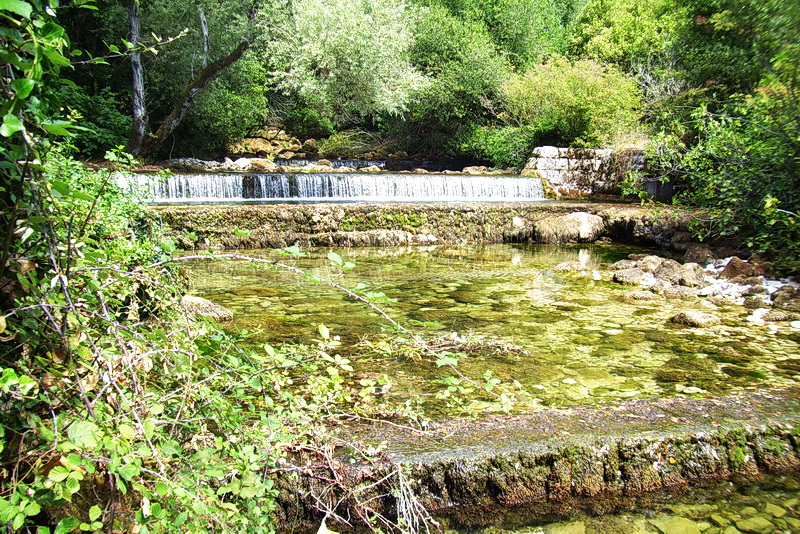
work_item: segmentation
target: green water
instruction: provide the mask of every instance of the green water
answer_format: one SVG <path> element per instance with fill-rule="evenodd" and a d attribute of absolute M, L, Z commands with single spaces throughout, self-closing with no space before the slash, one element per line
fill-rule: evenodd
<path fill-rule="evenodd" d="M 460 361 L 459 369 L 477 378 L 489 369 L 502 381 L 517 380 L 527 392 L 524 401 L 531 408 L 679 394 L 702 395 L 792 384 L 800 372 L 800 333 L 785 322 L 758 326 L 744 320 L 752 311 L 733 304 L 678 300 L 626 301 L 621 296 L 632 288 L 609 282 L 608 264 L 635 252 L 651 252 L 614 246 L 564 247 L 541 245 L 493 245 L 489 246 L 335 249 L 346 260 L 358 266 L 348 272 L 332 266 L 326 256 L 330 249 L 309 249 L 307 257 L 281 260 L 351 288 L 365 283 L 365 291 L 382 292 L 398 301 L 380 305 L 397 321 L 430 337 L 451 334 L 480 336 L 520 346 L 524 351 L 495 351 Z M 196 262 L 191 268 L 194 293 L 231 309 L 235 317 L 233 328 L 261 329 L 253 343 L 307 342 L 317 336 L 318 325 L 323 322 L 333 334 L 342 336 L 345 352 L 362 336 L 380 333 L 382 321 L 377 314 L 326 285 L 311 283 L 295 274 L 250 266 L 241 262 Z M 359 356 L 359 349 L 350 349 L 358 374 L 387 373 L 396 381 L 396 395 L 430 395 L 435 389 L 428 380 L 439 372 L 433 364 L 389 357 Z M 705 329 L 678 326 L 667 322 L 670 317 L 689 308 L 713 312 L 723 319 L 722 325 Z M 557 274 L 551 269 L 564 261 L 579 261 L 587 268 L 583 274 Z M 268 251 L 249 251 L 245 254 L 281 259 Z"/>

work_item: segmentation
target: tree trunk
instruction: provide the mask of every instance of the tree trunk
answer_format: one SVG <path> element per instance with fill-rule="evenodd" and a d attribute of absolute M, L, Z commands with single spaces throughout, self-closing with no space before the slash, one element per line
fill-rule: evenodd
<path fill-rule="evenodd" d="M 202 48 L 201 65 L 203 69 L 207 68 L 209 51 L 209 38 L 207 21 L 202 4 L 201 4 L 200 0 L 195 0 L 200 25 L 202 40 Z"/>
<path fill-rule="evenodd" d="M 185 91 L 173 108 L 172 112 L 163 120 L 155 134 L 146 139 L 137 156 L 147 157 L 154 152 L 175 129 L 180 123 L 197 96 L 217 74 L 238 60 L 249 47 L 251 42 L 244 40 L 229 55 L 205 67 L 197 78 L 190 83 Z"/>
<path fill-rule="evenodd" d="M 141 52 L 137 49 L 140 35 L 140 13 L 138 0 L 131 0 L 129 6 L 130 42 L 135 46 L 130 56 L 132 68 L 132 91 L 133 95 L 132 104 L 132 116 L 133 120 L 130 138 L 126 150 L 135 156 L 139 156 L 142 149 L 148 121 L 146 112 L 143 70 Z"/>

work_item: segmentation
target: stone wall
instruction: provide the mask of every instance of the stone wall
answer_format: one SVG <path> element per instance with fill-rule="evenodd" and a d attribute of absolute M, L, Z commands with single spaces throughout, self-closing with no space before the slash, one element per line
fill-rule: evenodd
<path fill-rule="evenodd" d="M 539 176 L 544 180 L 552 193 L 557 198 L 567 197 L 572 198 L 586 197 L 602 193 L 612 193 L 630 169 L 643 167 L 643 156 L 641 152 L 631 152 L 621 153 L 608 149 L 561 148 L 545 146 L 535 148 L 532 156 L 522 173 L 525 176 Z"/>

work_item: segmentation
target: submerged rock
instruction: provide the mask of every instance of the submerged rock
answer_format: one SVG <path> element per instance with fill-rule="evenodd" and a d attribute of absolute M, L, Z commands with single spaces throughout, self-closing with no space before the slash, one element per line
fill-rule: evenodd
<path fill-rule="evenodd" d="M 651 291 L 644 290 L 642 291 L 631 291 L 624 294 L 623 297 L 624 300 L 636 301 L 651 300 L 655 298 L 655 294 Z"/>
<path fill-rule="evenodd" d="M 664 290 L 664 296 L 669 299 L 679 299 L 690 300 L 698 297 L 698 290 L 689 287 L 679 286 L 675 286 L 673 287 L 669 287 Z"/>
<path fill-rule="evenodd" d="M 558 273 L 580 272 L 586 268 L 579 262 L 575 261 L 569 261 L 567 262 L 563 262 L 557 265 L 553 268 L 553 272 Z"/>
<path fill-rule="evenodd" d="M 226 308 L 201 297 L 186 295 L 181 299 L 180 306 L 184 314 L 191 317 L 192 316 L 198 315 L 221 322 L 231 321 L 233 318 L 233 312 Z"/>
<path fill-rule="evenodd" d="M 652 519 L 649 522 L 662 534 L 700 534 L 701 531 L 695 522 L 684 517 L 674 516 L 662 517 L 664 518 Z"/>
<path fill-rule="evenodd" d="M 689 311 L 681 312 L 671 318 L 669 322 L 695 327 L 706 327 L 718 325 L 722 322 L 717 316 L 709 313 L 692 310 Z"/>

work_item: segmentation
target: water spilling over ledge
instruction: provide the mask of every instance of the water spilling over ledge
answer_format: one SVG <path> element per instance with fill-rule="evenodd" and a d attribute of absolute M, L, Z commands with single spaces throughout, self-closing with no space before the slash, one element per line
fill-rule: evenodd
<path fill-rule="evenodd" d="M 540 201 L 545 199 L 541 178 L 506 176 L 469 176 L 430 174 L 422 175 L 417 174 L 317 173 L 312 174 L 292 173 L 199 173 L 195 174 L 174 174 L 168 177 L 140 174 L 127 177 L 129 185 L 144 188 L 144 197 L 155 203 L 263 201 L 345 202 L 350 201 L 387 202 L 423 202 L 446 201 L 474 202 Z"/>

